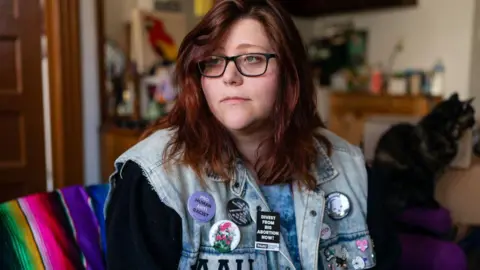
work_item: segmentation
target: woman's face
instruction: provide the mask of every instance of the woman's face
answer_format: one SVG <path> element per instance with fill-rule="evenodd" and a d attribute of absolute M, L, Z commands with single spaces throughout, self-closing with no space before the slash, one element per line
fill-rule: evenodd
<path fill-rule="evenodd" d="M 233 24 L 226 36 L 222 46 L 213 53 L 214 56 L 224 56 L 228 57 L 247 54 L 247 56 L 237 58 L 236 62 L 247 75 L 258 74 L 263 70 L 263 60 L 268 63 L 266 71 L 262 75 L 254 77 L 245 76 L 240 73 L 233 61 L 228 62 L 223 76 L 212 78 L 202 76 L 201 82 L 203 91 L 211 111 L 220 122 L 231 132 L 254 131 L 260 128 L 266 128 L 270 127 L 266 122 L 271 114 L 279 87 L 279 83 L 277 62 L 275 58 L 267 59 L 254 54 L 274 54 L 273 50 L 263 27 L 258 21 L 251 19 L 242 19 Z M 207 63 L 211 69 L 224 67 L 223 60 L 213 58 Z"/>

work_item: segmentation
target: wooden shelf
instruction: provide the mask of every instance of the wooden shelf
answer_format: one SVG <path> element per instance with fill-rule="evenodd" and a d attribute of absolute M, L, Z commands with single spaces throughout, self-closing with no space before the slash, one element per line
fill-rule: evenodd
<path fill-rule="evenodd" d="M 392 115 L 399 116 L 423 116 L 430 112 L 431 108 L 443 99 L 440 97 L 429 97 L 418 95 L 406 95 L 398 96 L 385 94 L 377 95 L 359 92 L 343 93 L 331 92 L 329 103 L 330 108 L 328 125 L 330 130 L 355 145 L 360 145 L 362 140 L 365 121 L 368 117 L 381 115 L 384 116 Z"/>
<path fill-rule="evenodd" d="M 140 137 L 144 130 L 142 129 L 137 129 L 121 128 L 112 124 L 107 124 L 102 127 L 100 131 L 101 137 L 101 155 L 102 177 L 103 181 L 108 181 L 109 176 L 113 173 L 114 169 L 114 163 L 117 158 L 128 149 L 134 145 L 138 142 Z"/>
<path fill-rule="evenodd" d="M 110 133 L 125 136 L 141 136 L 141 135 L 144 131 L 144 129 L 138 128 L 123 128 L 118 126 L 114 124 L 108 123 L 110 124 L 106 124 L 101 127 L 101 133 Z"/>

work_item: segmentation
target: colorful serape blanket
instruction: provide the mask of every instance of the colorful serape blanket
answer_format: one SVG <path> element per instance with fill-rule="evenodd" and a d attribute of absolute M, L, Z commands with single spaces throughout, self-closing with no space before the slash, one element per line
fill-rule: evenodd
<path fill-rule="evenodd" d="M 35 194 L 0 204 L 0 270 L 34 270 L 51 269 L 55 270 L 84 269 L 101 270 L 105 269 L 105 227 L 103 215 L 103 207 L 108 190 L 107 184 L 87 187 L 74 186 L 48 193 Z"/>

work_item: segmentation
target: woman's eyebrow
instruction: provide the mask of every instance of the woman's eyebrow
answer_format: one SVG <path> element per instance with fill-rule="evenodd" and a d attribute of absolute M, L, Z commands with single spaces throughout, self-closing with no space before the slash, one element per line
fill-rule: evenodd
<path fill-rule="evenodd" d="M 268 51 L 268 49 L 262 46 L 258 45 L 256 45 L 248 43 L 242 43 L 238 45 L 237 45 L 236 49 L 242 49 L 254 47 L 259 48 L 263 50 Z"/>

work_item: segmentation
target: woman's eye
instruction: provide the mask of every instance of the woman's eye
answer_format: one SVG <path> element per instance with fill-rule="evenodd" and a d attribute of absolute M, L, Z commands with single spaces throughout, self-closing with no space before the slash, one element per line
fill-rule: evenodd
<path fill-rule="evenodd" d="M 250 63 L 256 63 L 260 61 L 260 57 L 256 56 L 246 56 L 245 58 L 245 62 Z"/>
<path fill-rule="evenodd" d="M 205 64 L 207 66 L 212 66 L 219 65 L 221 62 L 221 58 L 211 58 L 207 60 L 206 59 Z"/>

